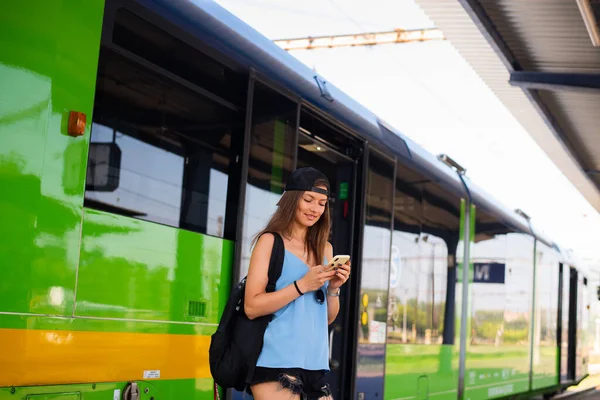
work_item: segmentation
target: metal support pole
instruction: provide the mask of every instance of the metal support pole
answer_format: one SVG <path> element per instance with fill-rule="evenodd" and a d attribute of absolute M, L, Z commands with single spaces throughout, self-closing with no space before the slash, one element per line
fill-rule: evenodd
<path fill-rule="evenodd" d="M 465 238 L 463 266 L 462 273 L 462 292 L 461 315 L 460 342 L 459 367 L 458 399 L 463 399 L 465 391 L 466 352 L 468 320 L 469 283 L 470 257 L 470 248 L 471 208 L 470 202 L 467 202 L 465 210 L 465 221 L 464 238 Z"/>

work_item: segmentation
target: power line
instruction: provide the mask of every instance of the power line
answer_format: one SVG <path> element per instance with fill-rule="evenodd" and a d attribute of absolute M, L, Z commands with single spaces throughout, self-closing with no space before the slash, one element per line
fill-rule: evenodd
<path fill-rule="evenodd" d="M 329 2 L 343 14 L 349 19 L 362 31 L 364 31 L 364 30 L 360 23 L 359 23 L 349 14 L 333 0 L 329 0 Z"/>

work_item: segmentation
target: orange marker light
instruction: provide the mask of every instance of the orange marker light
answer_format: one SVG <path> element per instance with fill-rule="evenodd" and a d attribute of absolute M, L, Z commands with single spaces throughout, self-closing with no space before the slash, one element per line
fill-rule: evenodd
<path fill-rule="evenodd" d="M 84 134 L 86 125 L 86 114 L 80 112 L 72 111 L 69 113 L 68 130 L 68 135 L 75 137 L 81 136 Z"/>

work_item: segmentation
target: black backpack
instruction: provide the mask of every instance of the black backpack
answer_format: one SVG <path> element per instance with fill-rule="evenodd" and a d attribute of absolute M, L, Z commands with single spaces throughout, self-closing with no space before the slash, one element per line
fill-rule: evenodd
<path fill-rule="evenodd" d="M 244 302 L 246 278 L 245 278 L 232 289 L 217 330 L 211 337 L 209 352 L 210 371 L 216 384 L 224 388 L 234 388 L 239 391 L 243 391 L 250 382 L 253 376 L 256 363 L 262 349 L 265 330 L 273 315 L 268 315 L 249 320 L 244 311 Z M 275 292 L 275 285 L 281 274 L 284 258 L 284 245 L 281 236 L 276 233 L 272 233 L 275 238 L 269 264 L 267 292 Z"/>

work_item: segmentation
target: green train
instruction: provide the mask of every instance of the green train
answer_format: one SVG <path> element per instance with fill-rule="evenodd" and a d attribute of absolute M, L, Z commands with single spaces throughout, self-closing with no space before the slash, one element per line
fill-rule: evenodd
<path fill-rule="evenodd" d="M 203 0 L 65 0 L 4 2 L 0 6 L 0 345 L 0 400 L 211 399 L 216 396 L 208 365 L 208 347 L 231 288 L 247 271 L 251 236 L 261 229 L 273 211 L 290 170 L 311 165 L 326 173 L 332 185 L 332 242 L 337 253 L 352 255 L 354 274 L 342 291 L 340 315 L 330 327 L 330 382 L 336 399 L 478 399 L 553 394 L 587 376 L 586 332 L 589 297 L 587 280 L 567 253 L 534 230 L 525 214 L 508 210 L 467 179 L 461 166 L 445 156 L 433 156 L 215 3 Z M 244 398 L 240 393 L 221 392 L 221 398 Z"/>

